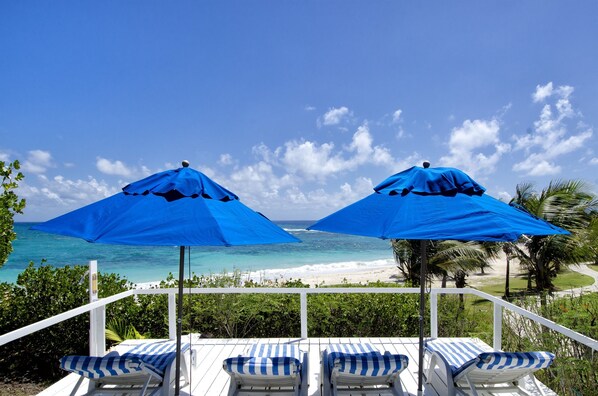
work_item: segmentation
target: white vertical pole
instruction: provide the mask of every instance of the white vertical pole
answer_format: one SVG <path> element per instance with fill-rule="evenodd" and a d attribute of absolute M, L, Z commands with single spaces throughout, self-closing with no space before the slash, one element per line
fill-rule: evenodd
<path fill-rule="evenodd" d="M 301 330 L 301 338 L 303 339 L 307 339 L 308 337 L 307 314 L 307 293 L 305 292 L 301 292 L 300 295 L 300 302 Z"/>
<path fill-rule="evenodd" d="M 89 331 L 90 356 L 104 356 L 106 348 L 105 339 L 105 306 L 103 306 L 90 311 L 90 333 Z M 90 302 L 94 302 L 99 300 L 98 293 L 98 282 L 97 261 L 93 260 L 89 262 L 89 290 Z"/>
<path fill-rule="evenodd" d="M 493 322 L 494 320 L 493 331 L 493 348 L 496 350 L 502 350 L 502 306 L 493 302 L 494 307 L 494 311 L 493 316 L 494 314 Z"/>
<path fill-rule="evenodd" d="M 438 308 L 437 304 L 438 300 L 438 295 L 432 288 L 430 295 L 430 316 L 431 324 L 430 322 L 431 328 L 431 338 L 438 338 Z"/>
<path fill-rule="evenodd" d="M 168 293 L 168 312 L 169 334 L 169 339 L 173 340 L 176 339 L 176 295 L 173 293 Z"/>

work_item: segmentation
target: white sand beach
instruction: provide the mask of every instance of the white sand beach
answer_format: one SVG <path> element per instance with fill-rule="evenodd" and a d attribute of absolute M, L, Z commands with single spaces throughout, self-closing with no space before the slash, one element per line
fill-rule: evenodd
<path fill-rule="evenodd" d="M 329 272 L 323 271 L 299 277 L 303 282 L 312 286 L 319 285 L 329 285 L 341 283 L 345 281 L 349 283 L 365 283 L 378 281 L 389 282 L 400 282 L 401 280 L 396 264 L 392 263 L 384 266 L 378 266 L 372 269 L 353 269 L 349 271 L 341 272 Z M 498 258 L 491 261 L 491 268 L 484 268 L 484 273 L 478 272 L 470 274 L 467 280 L 468 284 L 472 286 L 478 286 L 487 283 L 493 282 L 499 279 L 504 279 L 506 272 L 506 256 L 501 252 Z M 511 277 L 520 271 L 518 261 L 511 259 Z M 440 286 L 438 280 L 438 284 L 434 286 Z M 282 276 L 281 279 L 287 279 Z"/>
<path fill-rule="evenodd" d="M 294 274 L 292 270 L 282 271 L 271 270 L 268 274 L 257 271 L 249 275 L 253 280 L 260 281 L 266 279 L 284 281 L 300 279 L 304 283 L 308 284 L 313 287 L 320 285 L 335 285 L 343 283 L 358 283 L 365 284 L 378 281 L 387 282 L 402 282 L 397 266 L 393 260 L 378 261 L 371 262 L 371 266 L 364 265 L 348 269 L 343 267 L 319 265 L 315 271 L 302 271 L 300 275 Z M 484 269 L 484 273 L 479 272 L 471 273 L 466 280 L 470 286 L 477 287 L 486 283 L 491 283 L 504 278 L 506 273 L 506 256 L 501 252 L 498 258 L 491 261 L 491 266 Z M 511 277 L 520 272 L 520 268 L 517 260 L 511 260 Z M 137 283 L 136 288 L 147 288 L 159 286 L 159 282 Z M 440 280 L 435 280 L 434 287 L 440 287 Z M 448 288 L 453 286 L 449 280 Z"/>

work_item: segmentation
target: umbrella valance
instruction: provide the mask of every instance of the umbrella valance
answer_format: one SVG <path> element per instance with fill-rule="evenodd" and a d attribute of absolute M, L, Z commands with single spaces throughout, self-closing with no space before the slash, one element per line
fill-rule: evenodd
<path fill-rule="evenodd" d="M 430 169 L 414 167 L 390 177 L 377 186 L 374 193 L 316 222 L 308 229 L 390 239 L 443 240 L 515 241 L 522 235 L 538 235 L 569 234 L 569 232 L 531 215 L 523 210 L 506 204 L 484 193 L 485 189 L 463 172 L 452 168 L 438 168 Z"/>
<path fill-rule="evenodd" d="M 391 195 L 402 194 L 404 195 L 410 193 L 424 195 L 453 195 L 459 193 L 463 193 L 469 195 L 481 195 L 485 192 L 485 188 L 480 185 L 462 171 L 454 168 L 428 168 L 413 167 L 402 172 L 396 174 L 388 178 L 373 189 L 379 193 Z"/>
<path fill-rule="evenodd" d="M 32 227 L 37 230 L 81 238 L 94 243 L 129 245 L 164 246 L 227 246 L 299 242 L 299 240 L 282 229 L 262 215 L 241 203 L 237 196 L 199 172 L 190 168 L 183 167 L 175 170 L 158 173 L 124 187 L 122 192 L 107 198 Z"/>
<path fill-rule="evenodd" d="M 163 196 L 171 200 L 184 197 L 200 197 L 217 200 L 226 201 L 239 199 L 236 195 L 218 184 L 200 172 L 188 167 L 182 167 L 182 168 L 160 172 L 128 185 L 123 188 L 124 194 L 139 195 L 156 194 L 154 195 Z"/>

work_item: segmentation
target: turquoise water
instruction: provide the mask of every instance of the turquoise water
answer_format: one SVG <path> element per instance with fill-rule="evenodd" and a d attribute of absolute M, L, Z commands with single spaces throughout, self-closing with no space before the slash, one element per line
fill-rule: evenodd
<path fill-rule="evenodd" d="M 342 280 L 342 273 L 361 268 L 387 265 L 393 261 L 389 242 L 374 238 L 361 237 L 304 230 L 313 221 L 278 221 L 277 224 L 301 240 L 302 243 L 232 247 L 191 247 L 191 271 L 196 274 L 211 274 L 239 270 L 245 273 L 252 273 L 254 278 L 275 278 L 279 276 L 298 278 L 311 274 L 324 272 L 337 273 Z M 100 272 L 117 273 L 135 283 L 153 282 L 165 279 L 169 272 L 178 274 L 179 247 L 146 247 L 92 244 L 80 239 L 50 234 L 28 229 L 35 223 L 18 223 L 14 225 L 17 237 L 13 244 L 14 250 L 6 264 L 0 268 L 0 282 L 15 282 L 19 273 L 32 261 L 38 266 L 44 258 L 49 265 L 60 266 L 79 264 L 84 266 L 91 260 L 97 260 Z"/>

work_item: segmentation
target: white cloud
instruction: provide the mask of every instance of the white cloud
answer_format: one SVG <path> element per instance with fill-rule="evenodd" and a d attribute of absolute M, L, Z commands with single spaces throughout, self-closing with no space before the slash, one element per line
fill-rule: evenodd
<path fill-rule="evenodd" d="M 550 82 L 543 86 L 539 85 L 536 86 L 536 90 L 532 96 L 534 102 L 540 102 L 551 96 L 553 92 L 553 84 L 554 83 Z"/>
<path fill-rule="evenodd" d="M 292 141 L 285 143 L 285 148 L 280 161 L 293 173 L 300 173 L 310 178 L 324 178 L 329 175 L 345 169 L 345 162 L 339 154 L 333 154 L 334 143 L 325 143 L 321 145 L 310 141 Z"/>
<path fill-rule="evenodd" d="M 331 109 L 323 115 L 323 125 L 336 125 L 340 123 L 343 119 L 350 115 L 350 112 L 348 108 L 343 106 L 339 108 L 333 108 Z"/>
<path fill-rule="evenodd" d="M 294 210 L 304 214 L 305 218 L 317 218 L 348 205 L 364 197 L 373 193 L 373 183 L 369 178 L 359 177 L 351 183 L 345 182 L 338 186 L 337 190 L 328 191 L 321 188 L 306 191 L 296 186 L 286 189 L 283 196 L 283 201 L 292 204 Z"/>
<path fill-rule="evenodd" d="M 110 185 L 103 181 L 90 176 L 86 179 L 69 179 L 59 175 L 52 178 L 49 178 L 44 175 L 38 175 L 37 179 L 24 180 L 19 186 L 18 192 L 19 196 L 27 199 L 27 206 L 25 210 L 25 217 L 30 220 L 38 221 L 48 219 L 68 212 L 120 192 L 120 189 Z"/>
<path fill-rule="evenodd" d="M 589 161 L 590 165 L 598 165 L 598 157 L 595 157 L 593 158 Z"/>
<path fill-rule="evenodd" d="M 498 199 L 506 203 L 508 203 L 511 201 L 512 197 L 508 192 L 502 191 L 498 193 Z"/>
<path fill-rule="evenodd" d="M 6 162 L 10 162 L 10 158 L 9 154 L 2 152 L 0 152 L 0 161 Z"/>
<path fill-rule="evenodd" d="M 304 109 L 306 110 L 304 111 L 312 111 L 316 110 L 316 107 L 310 105 L 306 105 Z"/>
<path fill-rule="evenodd" d="M 286 142 L 283 146 L 272 149 L 262 143 L 251 149 L 258 160 L 253 164 L 236 168 L 228 178 L 218 178 L 218 182 L 235 192 L 244 203 L 270 217 L 274 213 L 277 218 L 289 218 L 288 212 L 295 218 L 316 219 L 341 206 L 346 205 L 373 192 L 372 180 L 359 176 L 352 181 L 340 182 L 336 190 L 332 190 L 328 187 L 323 187 L 328 178 L 335 180 L 340 173 L 352 171 L 363 165 L 381 165 L 398 171 L 405 161 L 397 163 L 387 148 L 375 144 L 367 124 L 362 124 L 354 133 L 350 141 L 343 145 L 328 142 L 322 144 L 306 140 Z M 408 157 L 409 165 L 413 165 L 413 159 Z"/>
<path fill-rule="evenodd" d="M 530 176 L 542 176 L 555 175 L 561 173 L 561 167 L 553 162 L 550 162 L 542 157 L 542 155 L 536 154 L 532 154 L 523 161 L 515 164 L 512 169 L 517 172 L 523 172 Z"/>
<path fill-rule="evenodd" d="M 460 127 L 453 128 L 449 141 L 449 148 L 450 154 L 440 158 L 441 165 L 457 167 L 472 175 L 483 173 L 487 174 L 494 172 L 496 165 L 504 153 L 509 152 L 511 148 L 509 144 L 501 143 L 499 135 L 500 129 L 500 125 L 497 119 L 490 120 L 465 120 Z"/>
<path fill-rule="evenodd" d="M 143 177 L 149 176 L 152 172 L 150 169 L 145 166 L 137 167 L 132 167 L 127 165 L 123 162 L 119 160 L 113 161 L 100 157 L 98 157 L 96 161 L 96 168 L 102 173 L 109 175 L 121 176 L 126 178 Z"/>
<path fill-rule="evenodd" d="M 22 165 L 22 171 L 38 174 L 44 174 L 48 168 L 53 166 L 53 162 L 51 153 L 47 151 L 41 150 L 33 150 L 28 152 L 27 158 Z"/>
<path fill-rule="evenodd" d="M 593 130 L 582 122 L 577 123 L 575 135 L 568 131 L 568 121 L 581 116 L 573 107 L 570 98 L 575 89 L 570 86 L 561 86 L 554 88 L 551 82 L 544 86 L 538 86 L 534 95 L 534 102 L 543 101 L 554 97 L 554 104 L 547 103 L 542 107 L 538 120 L 534 122 L 534 129 L 524 135 L 514 136 L 515 144 L 515 150 L 523 151 L 526 159 L 513 165 L 513 170 L 533 176 L 555 175 L 560 173 L 562 167 L 556 162 L 559 157 L 583 148 L 593 134 Z"/>
<path fill-rule="evenodd" d="M 400 119 L 402 114 L 402 110 L 401 109 L 397 109 L 393 114 L 392 119 L 393 119 L 393 123 L 395 123 L 399 122 Z"/>
<path fill-rule="evenodd" d="M 275 154 L 280 157 L 280 161 L 287 169 L 289 173 L 300 174 L 310 179 L 317 179 L 322 180 L 329 176 L 343 171 L 352 170 L 359 166 L 367 163 L 376 165 L 389 166 L 394 165 L 394 160 L 388 149 L 382 146 L 374 146 L 372 137 L 368 125 L 364 124 L 357 129 L 352 138 L 350 144 L 343 149 L 335 152 L 335 145 L 331 143 L 318 144 L 310 141 L 290 141 L 285 144 L 284 149 L 276 149 Z"/>
<path fill-rule="evenodd" d="M 123 162 L 119 160 L 113 161 L 113 162 L 107 159 L 99 157 L 96 162 L 96 166 L 99 171 L 105 174 L 112 175 L 116 175 L 126 177 L 130 177 L 133 175 L 133 171 L 126 166 Z"/>
<path fill-rule="evenodd" d="M 230 154 L 226 153 L 225 154 L 221 154 L 219 159 L 218 163 L 222 165 L 231 165 L 233 162 L 232 156 Z"/>

